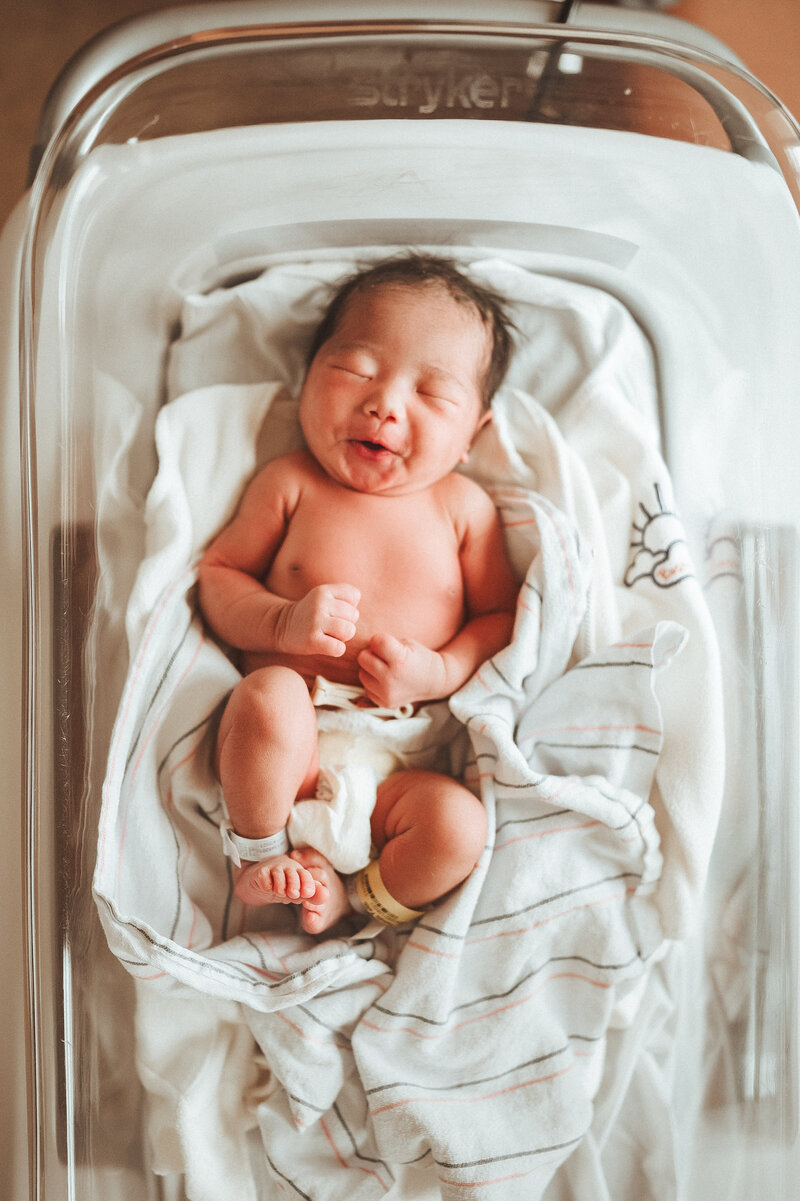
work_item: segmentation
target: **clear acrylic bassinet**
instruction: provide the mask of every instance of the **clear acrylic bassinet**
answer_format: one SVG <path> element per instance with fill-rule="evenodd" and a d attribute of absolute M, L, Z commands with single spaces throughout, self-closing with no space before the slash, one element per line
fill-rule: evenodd
<path fill-rule="evenodd" d="M 584 422 L 575 435 L 592 474 L 592 420 L 608 383 L 638 398 L 642 445 L 663 452 L 674 492 L 674 511 L 659 486 L 633 505 L 633 529 L 609 475 L 592 477 L 608 512 L 623 511 L 612 548 L 634 582 L 668 605 L 690 574 L 719 649 L 725 782 L 715 839 L 703 816 L 693 879 L 708 876 L 688 922 L 665 927 L 637 990 L 603 1027 L 603 1061 L 588 1092 L 584 1134 L 563 1151 L 554 1118 L 549 1183 L 521 1144 L 482 1170 L 419 1164 L 393 1163 L 322 1115 L 330 1162 L 278 1169 L 254 1097 L 235 1142 L 252 1161 L 252 1196 L 439 1196 L 652 1199 L 789 1199 L 797 1178 L 798 572 L 799 493 L 797 483 L 800 281 L 799 128 L 779 102 L 721 47 L 672 21 L 592 5 L 507 4 L 486 19 L 469 6 L 352 7 L 232 5 L 229 27 L 197 6 L 152 29 L 134 24 L 72 73 L 45 113 L 47 133 L 29 199 L 3 237 L 9 296 L 6 441 L 8 823 L 16 831 L 16 763 L 21 747 L 24 946 L 8 952 L 25 977 L 28 1156 L 14 1163 L 15 1196 L 108 1201 L 211 1196 L 223 1134 L 210 1123 L 200 1158 L 187 1166 L 184 1134 L 163 1115 L 184 1086 L 179 1069 L 155 1083 L 142 967 L 110 952 L 93 891 L 104 779 L 147 615 L 130 611 L 152 543 L 157 416 L 194 387 L 257 388 L 266 368 L 248 340 L 275 309 L 252 297 L 265 271 L 336 273 L 340 263 L 406 246 L 428 246 L 471 262 L 499 262 L 536 281 L 542 355 L 527 380 L 558 425 L 561 404 L 584 389 Z M 468 1099 L 525 1090 L 526 1078 L 470 1085 L 459 1097 L 461 1123 L 473 1123 Z M 237 999 L 224 1012 L 240 1055 Z M 674 845 L 692 850 L 691 812 Z M 21 481 L 22 553 L 14 524 Z M 17 480 L 17 395 L 22 456 Z M 687 796 L 696 761 L 686 753 Z M 136 937 L 161 939 L 141 922 Z M 242 1098 L 220 1113 L 242 1114 Z"/>

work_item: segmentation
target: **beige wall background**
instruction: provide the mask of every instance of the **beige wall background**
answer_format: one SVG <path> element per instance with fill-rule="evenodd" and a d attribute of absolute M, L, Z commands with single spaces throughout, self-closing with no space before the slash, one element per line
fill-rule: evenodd
<path fill-rule="evenodd" d="M 800 119 L 800 0 L 680 0 L 669 9 L 670 15 L 678 16 L 708 30 L 734 50 L 752 73 L 770 88 L 794 115 Z"/>
<path fill-rule="evenodd" d="M 2 19 L 0 39 L 0 145 L 3 167 L 0 177 L 0 226 L 26 188 L 30 147 L 34 144 L 39 112 L 52 83 L 71 56 L 99 32 L 115 22 L 140 13 L 170 6 L 149 0 L 0 0 Z"/>
<path fill-rule="evenodd" d="M 50 86 L 67 59 L 101 29 L 132 15 L 169 6 L 149 0 L 0 0 L 3 18 L 0 42 L 0 145 L 3 167 L 0 177 L 0 226 L 26 187 L 29 149 L 34 142 L 38 113 Z M 727 43 L 747 65 L 800 118 L 800 0 L 680 0 L 669 12 L 706 28 Z M 331 11 L 336 11 L 336 0 L 331 0 Z"/>

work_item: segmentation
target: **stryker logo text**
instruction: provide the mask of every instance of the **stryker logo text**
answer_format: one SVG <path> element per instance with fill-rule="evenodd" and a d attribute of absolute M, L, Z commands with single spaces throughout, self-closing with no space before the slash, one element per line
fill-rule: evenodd
<path fill-rule="evenodd" d="M 406 71 L 359 77 L 352 82 L 349 104 L 356 107 L 384 107 L 390 109 L 408 109 L 425 116 L 444 111 L 501 110 L 512 108 L 534 94 L 536 85 L 534 80 L 514 76 L 449 72 L 442 74 L 412 74 Z"/>

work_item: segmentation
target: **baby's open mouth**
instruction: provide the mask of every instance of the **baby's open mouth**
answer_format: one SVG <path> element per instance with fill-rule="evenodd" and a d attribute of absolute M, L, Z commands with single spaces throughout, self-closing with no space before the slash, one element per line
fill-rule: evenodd
<path fill-rule="evenodd" d="M 367 454 L 376 455 L 383 453 L 390 454 L 395 453 L 392 448 L 382 443 L 366 439 L 361 440 L 356 440 L 356 445 L 364 450 Z"/>

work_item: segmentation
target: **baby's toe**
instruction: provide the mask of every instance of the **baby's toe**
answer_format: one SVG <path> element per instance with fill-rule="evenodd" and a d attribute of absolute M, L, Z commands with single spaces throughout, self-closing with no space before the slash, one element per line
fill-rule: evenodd
<path fill-rule="evenodd" d="M 302 847 L 291 851 L 289 856 L 309 872 L 313 869 L 324 870 L 329 867 L 329 862 L 319 851 L 311 847 Z"/>
<path fill-rule="evenodd" d="M 317 934 L 322 932 L 325 927 L 324 917 L 322 913 L 314 909 L 304 907 L 302 911 L 301 919 L 301 926 L 308 934 Z"/>

